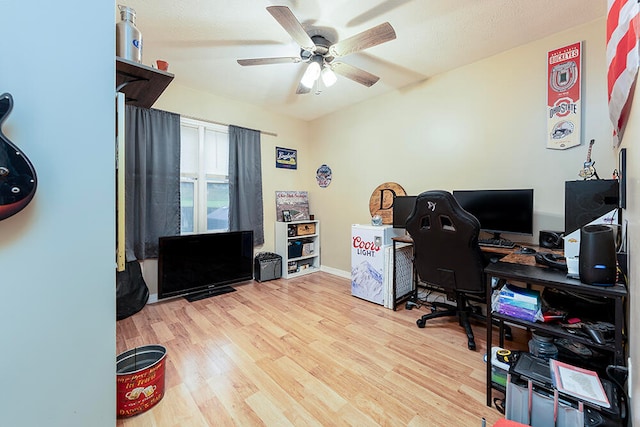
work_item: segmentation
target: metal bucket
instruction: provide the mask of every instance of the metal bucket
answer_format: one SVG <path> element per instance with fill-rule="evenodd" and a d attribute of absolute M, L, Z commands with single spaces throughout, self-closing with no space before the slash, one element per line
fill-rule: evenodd
<path fill-rule="evenodd" d="M 159 402 L 164 397 L 166 348 L 159 345 L 149 345 L 132 349 L 118 355 L 116 361 L 117 387 L 117 417 L 129 417 L 146 411 Z"/>

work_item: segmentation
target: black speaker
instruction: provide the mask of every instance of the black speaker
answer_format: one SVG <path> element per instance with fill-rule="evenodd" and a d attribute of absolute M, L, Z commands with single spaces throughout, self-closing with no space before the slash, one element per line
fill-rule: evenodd
<path fill-rule="evenodd" d="M 607 225 L 588 225 L 581 228 L 579 262 L 579 270 L 580 280 L 584 283 L 589 284 L 610 286 L 615 284 L 617 262 L 613 229 Z"/>
<path fill-rule="evenodd" d="M 619 203 L 619 184 L 617 180 L 584 180 L 580 181 L 565 181 L 565 236 L 600 217 L 617 208 Z"/>
<path fill-rule="evenodd" d="M 539 246 L 544 248 L 555 249 L 562 249 L 564 245 L 563 234 L 562 232 L 557 231 L 541 230 L 539 233 Z"/>

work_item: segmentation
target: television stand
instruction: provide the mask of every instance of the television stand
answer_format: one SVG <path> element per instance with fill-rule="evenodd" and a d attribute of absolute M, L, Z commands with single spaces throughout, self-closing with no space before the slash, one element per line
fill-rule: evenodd
<path fill-rule="evenodd" d="M 233 292 L 237 290 L 229 286 L 221 286 L 219 287 L 212 288 L 205 291 L 196 292 L 183 296 L 187 301 L 192 302 L 204 299 L 211 297 Z"/>

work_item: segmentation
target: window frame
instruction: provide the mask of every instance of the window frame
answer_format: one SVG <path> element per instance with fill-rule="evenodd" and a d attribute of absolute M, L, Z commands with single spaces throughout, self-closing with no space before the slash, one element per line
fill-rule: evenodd
<path fill-rule="evenodd" d="M 197 172 L 183 172 L 182 166 L 180 172 L 180 183 L 193 183 L 193 208 L 194 212 L 193 225 L 193 231 L 184 231 L 181 224 L 180 234 L 183 235 L 228 231 L 228 222 L 226 229 L 208 229 L 207 218 L 208 201 L 207 198 L 207 187 L 209 183 L 224 184 L 228 186 L 229 182 L 228 165 L 226 175 L 206 173 L 206 159 L 205 152 L 206 136 L 205 134 L 207 130 L 226 135 L 227 151 L 228 153 L 228 127 L 226 126 L 191 118 L 181 117 L 180 121 L 181 131 L 183 127 L 196 128 L 198 135 L 197 157 Z M 182 194 L 181 196 L 181 211 L 182 209 Z"/>

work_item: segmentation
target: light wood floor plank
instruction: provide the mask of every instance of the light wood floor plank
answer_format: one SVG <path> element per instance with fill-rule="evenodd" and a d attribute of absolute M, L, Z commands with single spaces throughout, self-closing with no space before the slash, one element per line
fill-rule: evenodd
<path fill-rule="evenodd" d="M 121 427 L 216 426 L 409 426 L 477 427 L 485 417 L 489 426 L 502 417 L 496 410 L 485 406 L 485 330 L 483 324 L 473 323 L 478 351 L 468 351 L 464 331 L 453 318 L 429 321 L 423 330 L 416 326 L 415 320 L 429 311 L 426 307 L 409 311 L 400 306 L 396 311 L 350 296 L 350 280 L 323 273 L 316 273 L 294 279 L 239 284 L 234 292 L 191 303 L 179 298 L 148 305 L 137 314 L 116 323 L 117 353 L 139 346 L 159 344 L 167 348 L 165 398 L 145 413 L 117 421 Z"/>

